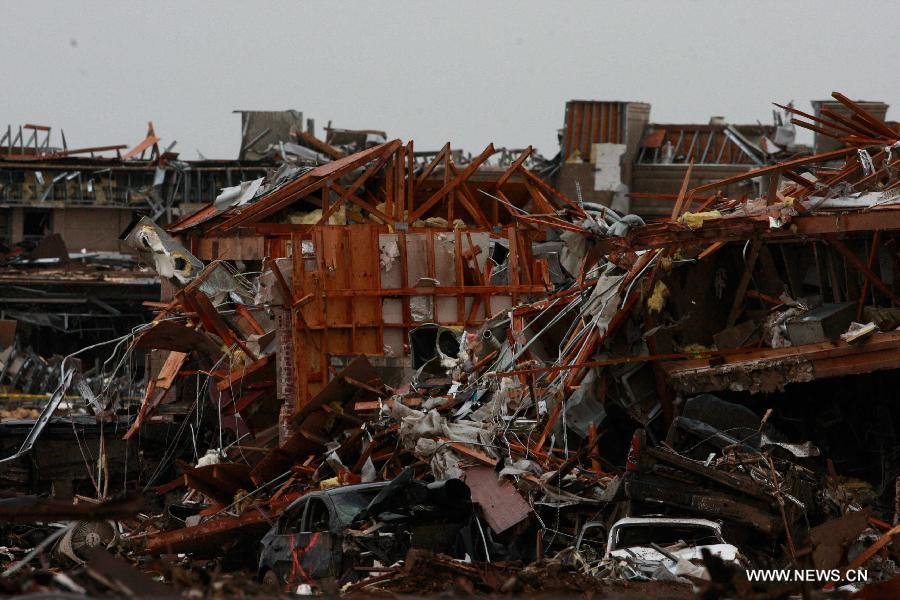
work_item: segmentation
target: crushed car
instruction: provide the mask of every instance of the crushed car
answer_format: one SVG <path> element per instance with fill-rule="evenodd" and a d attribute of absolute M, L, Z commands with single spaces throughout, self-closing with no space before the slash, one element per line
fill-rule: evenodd
<path fill-rule="evenodd" d="M 686 575 L 708 579 L 703 561 L 704 550 L 724 561 L 744 568 L 749 564 L 737 547 L 725 541 L 720 524 L 710 520 L 663 517 L 627 517 L 617 521 L 609 530 L 604 558 L 605 562 L 624 561 L 633 572 L 636 578 L 668 579 Z"/>
<path fill-rule="evenodd" d="M 458 478 L 428 483 L 414 479 L 409 469 L 390 482 L 373 482 L 313 491 L 297 499 L 288 507 L 261 541 L 257 576 L 267 587 L 290 590 L 302 585 L 319 588 L 326 581 L 342 585 L 365 576 L 370 572 L 403 560 L 410 549 L 423 549 L 457 558 L 480 557 L 476 543 L 478 534 L 469 487 Z"/>

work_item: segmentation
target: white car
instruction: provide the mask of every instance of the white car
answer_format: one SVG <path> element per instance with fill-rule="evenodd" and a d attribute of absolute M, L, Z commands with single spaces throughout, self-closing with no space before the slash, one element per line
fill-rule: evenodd
<path fill-rule="evenodd" d="M 713 521 L 701 519 L 658 517 L 630 517 L 618 520 L 609 530 L 604 557 L 605 562 L 624 560 L 643 575 L 657 579 L 662 575 L 661 568 L 676 576 L 687 575 L 697 577 L 708 578 L 702 559 L 702 549 L 706 549 L 726 562 L 734 563 L 746 568 L 746 560 L 735 546 L 728 543 L 723 538 L 720 525 Z"/>

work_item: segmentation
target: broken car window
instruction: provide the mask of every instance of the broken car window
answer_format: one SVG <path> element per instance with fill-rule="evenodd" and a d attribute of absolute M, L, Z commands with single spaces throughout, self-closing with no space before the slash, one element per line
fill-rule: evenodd
<path fill-rule="evenodd" d="M 281 533 L 286 534 L 295 533 L 299 532 L 303 513 L 307 503 L 304 501 L 286 512 L 280 521 L 281 527 Z"/>
<path fill-rule="evenodd" d="M 618 528 L 614 545 L 615 549 L 634 547 L 646 547 L 654 543 L 665 547 L 682 541 L 692 546 L 722 543 L 721 538 L 714 529 L 708 527 L 687 525 L 631 525 Z"/>
<path fill-rule="evenodd" d="M 332 496 L 338 520 L 342 526 L 346 526 L 350 524 L 363 509 L 366 508 L 379 492 L 381 488 L 377 488 L 372 490 L 348 492 Z"/>
<path fill-rule="evenodd" d="M 309 501 L 305 519 L 306 525 L 303 531 L 312 532 L 325 531 L 329 529 L 330 515 L 327 504 L 320 498 L 314 498 Z"/>

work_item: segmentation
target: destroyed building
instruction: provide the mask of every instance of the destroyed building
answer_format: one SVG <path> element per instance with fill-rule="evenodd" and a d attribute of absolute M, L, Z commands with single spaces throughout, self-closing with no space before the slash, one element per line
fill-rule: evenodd
<path fill-rule="evenodd" d="M 64 133 L 60 134 L 60 146 L 51 146 L 53 130 L 47 126 L 25 125 L 15 134 L 10 126 L 0 140 L 0 223 L 1 243 L 10 248 L 22 242 L 34 243 L 51 234 L 59 234 L 70 248 L 109 252 L 129 252 L 118 237 L 132 221 L 135 212 L 149 215 L 155 221 L 170 222 L 184 211 L 193 210 L 214 200 L 220 189 L 264 174 L 273 162 L 221 160 L 182 160 L 172 147 L 160 149 L 160 140 L 151 124 L 146 138 L 132 147 L 123 144 L 80 148 L 66 148 Z"/>
<path fill-rule="evenodd" d="M 158 301 L 161 286 L 157 274 L 141 265 L 122 237 L 142 215 L 157 223 L 168 224 L 215 201 L 221 190 L 263 177 L 283 163 L 318 164 L 332 160 L 332 156 L 309 149 L 314 132 L 283 128 L 250 129 L 251 138 L 243 139 L 239 160 L 182 159 L 171 141 L 161 147 L 162 140 L 150 122 L 145 139 L 132 146 L 126 144 L 70 148 L 63 131 L 40 125 L 8 126 L 0 141 L 0 280 L 5 284 L 0 292 L 0 316 L 13 333 L 3 344 L 1 384 L 23 394 L 52 391 L 56 378 L 49 374 L 59 357 L 104 340 L 123 335 L 152 316 L 143 303 Z M 332 154 L 365 146 L 351 131 Z M 277 111 L 275 119 L 296 116 L 296 111 Z M 103 355 L 88 352 L 81 357 L 91 363 Z M 255 121 L 245 119 L 241 129 L 245 134 Z"/>
<path fill-rule="evenodd" d="M 165 281 L 148 321 L 121 336 L 94 374 L 63 359 L 56 391 L 33 426 L 20 425 L 0 464 L 22 493 L 54 493 L 57 501 L 40 500 L 19 519 L 55 514 L 69 522 L 44 539 L 69 539 L 68 565 L 91 561 L 76 585 L 130 585 L 153 572 L 181 589 L 219 586 L 304 593 L 569 593 L 605 588 L 633 594 L 661 586 L 672 597 L 800 594 L 799 583 L 773 587 L 747 581 L 746 568 L 868 569 L 871 584 L 897 585 L 898 409 L 893 399 L 900 358 L 897 231 L 900 129 L 863 105 L 835 92 L 843 113 L 820 106 L 813 115 L 787 106 L 793 124 L 834 140 L 836 148 L 788 151 L 778 126 L 648 126 L 648 105 L 569 103 L 561 162 L 545 161 L 530 147 L 514 153 L 489 146 L 473 157 L 446 147 L 424 154 L 412 143 L 369 132 L 336 132 L 302 146 L 330 159 L 314 165 L 284 161 L 259 177 L 227 186 L 207 205 L 164 226 L 145 215 L 122 241 Z M 88 443 L 87 475 L 55 487 L 32 463 L 62 424 L 51 416 L 63 403 Z M 661 218 L 618 211 L 615 196 L 635 192 L 637 174 L 677 163 L 680 178 Z M 286 127 L 300 144 L 302 116 L 244 112 L 244 145 L 282 146 L 265 139 L 272 129 Z M 110 385 L 138 355 L 148 364 L 139 399 L 115 392 Z M 25 587 L 37 577 L 27 566 L 41 548 L 6 568 Z M 124 514 L 122 503 L 138 496 L 143 508 Z M 577 168 L 594 175 L 595 186 L 580 185 Z M 77 510 L 63 500 L 71 493 L 82 495 Z"/>
<path fill-rule="evenodd" d="M 620 211 L 632 212 L 648 219 L 669 216 L 689 164 L 693 165 L 688 186 L 692 188 L 739 175 L 768 164 L 837 148 L 842 142 L 831 139 L 826 132 L 815 131 L 812 147 L 797 143 L 795 126 L 788 106 L 775 105 L 779 110 L 772 112 L 771 123 L 735 124 L 720 116 L 712 116 L 707 123 L 663 124 L 651 121 L 651 104 L 641 102 L 572 100 L 565 105 L 564 125 L 560 132 L 560 152 L 554 169 L 553 182 L 568 197 L 605 205 Z M 718 190 L 730 197 L 759 196 L 763 191 L 756 180 L 744 179 L 732 183 Z M 840 116 L 849 112 L 841 103 L 832 100 L 812 102 L 816 118 L 821 109 Z M 883 120 L 889 107 L 883 102 L 859 102 L 861 107 Z"/>

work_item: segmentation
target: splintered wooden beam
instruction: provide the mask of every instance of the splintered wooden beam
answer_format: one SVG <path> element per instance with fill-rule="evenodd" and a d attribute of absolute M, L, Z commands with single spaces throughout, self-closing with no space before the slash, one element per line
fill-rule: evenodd
<path fill-rule="evenodd" d="M 832 92 L 832 97 L 850 109 L 854 113 L 864 122 L 869 125 L 877 132 L 892 141 L 896 141 L 899 136 L 897 131 L 893 130 L 885 123 L 864 109 L 858 104 L 842 94 L 838 92 Z"/>
<path fill-rule="evenodd" d="M 440 163 L 450 155 L 450 144 L 448 141 L 441 150 L 435 156 L 418 177 L 416 181 L 416 186 L 421 185 Z"/>
<path fill-rule="evenodd" d="M 848 128 L 834 123 L 792 107 L 773 103 L 777 106 L 793 114 L 812 120 L 825 126 L 840 130 L 848 134 L 856 134 L 861 132 L 859 127 Z"/>
<path fill-rule="evenodd" d="M 869 127 L 865 124 L 858 121 L 855 122 L 845 118 L 838 113 L 827 108 L 824 107 L 820 109 L 821 116 L 822 115 L 829 118 L 833 121 L 851 130 L 851 135 L 858 135 L 864 137 L 873 137 L 878 135 L 876 131 Z"/>
<path fill-rule="evenodd" d="M 564 195 L 561 192 L 550 186 L 539 177 L 521 165 L 517 169 L 539 189 L 544 193 L 549 195 L 554 196 L 575 212 L 579 217 L 586 218 L 587 216 L 583 209 Z"/>
<path fill-rule="evenodd" d="M 264 263 L 273 273 L 277 286 L 281 293 L 286 306 L 293 306 L 294 302 L 294 295 L 284 276 L 278 266 L 276 261 L 271 258 L 267 258 Z"/>
<path fill-rule="evenodd" d="M 226 390 L 236 383 L 268 366 L 271 362 L 274 355 L 270 354 L 262 357 L 252 363 L 240 367 L 230 371 L 223 375 L 221 379 L 216 383 L 218 389 L 222 391 Z"/>
<path fill-rule="evenodd" d="M 379 157 L 343 191 L 337 201 L 326 208 L 317 224 L 321 225 L 327 222 L 327 219 L 365 183 L 372 175 L 380 170 L 401 144 L 398 139 L 388 145 L 383 154 Z M 386 219 L 387 222 L 393 222 L 393 219 Z M 380 218 L 386 218 L 382 215 L 379 215 Z M 335 187 L 333 183 L 331 187 Z"/>
<path fill-rule="evenodd" d="M 255 333 L 259 335 L 264 335 L 266 332 L 256 319 L 250 312 L 246 305 L 240 303 L 236 305 L 236 312 L 248 325 L 253 331 Z"/>
<path fill-rule="evenodd" d="M 60 158 L 80 154 L 104 152 L 105 151 L 121 150 L 127 148 L 127 145 L 111 145 L 107 146 L 101 146 L 70 149 L 42 156 L 41 158 L 45 160 L 47 159 Z"/>
<path fill-rule="evenodd" d="M 554 229 L 561 229 L 570 231 L 584 235 L 590 235 L 590 231 L 567 222 L 549 217 L 534 217 L 527 215 L 517 215 L 514 217 L 518 220 L 539 226 Z"/>
<path fill-rule="evenodd" d="M 680 216 L 684 206 L 689 183 L 691 176 L 694 164 L 693 158 L 692 158 L 686 170 L 671 216 L 672 220 L 677 220 Z"/>
<path fill-rule="evenodd" d="M 778 191 L 780 182 L 781 170 L 776 170 L 768 175 L 768 183 L 766 197 L 766 204 L 770 205 L 778 201 Z"/>
<path fill-rule="evenodd" d="M 148 122 L 148 132 L 146 137 L 132 149 L 130 150 L 122 156 L 122 160 L 127 160 L 144 152 L 148 148 L 155 146 L 159 142 L 160 138 L 156 136 L 153 127 L 152 122 Z"/>
<path fill-rule="evenodd" d="M 843 256 L 870 281 L 872 285 L 887 296 L 895 304 L 900 305 L 900 298 L 860 259 L 835 235 L 831 234 L 825 236 L 826 241 Z"/>
<path fill-rule="evenodd" d="M 501 176 L 497 181 L 495 188 L 499 190 L 525 161 L 529 157 L 533 151 L 532 145 L 529 145 Z"/>
<path fill-rule="evenodd" d="M 475 220 L 481 226 L 490 229 L 492 225 L 465 184 L 461 183 L 458 190 L 459 192 L 457 198 L 466 210 Z M 448 160 L 447 165 L 452 176 L 458 176 L 458 172 L 452 160 Z M 452 228 L 452 220 L 448 219 L 448 223 Z"/>
<path fill-rule="evenodd" d="M 393 219 L 368 202 L 353 193 L 349 193 L 347 196 L 347 200 L 374 215 L 386 223 L 392 223 Z M 344 194 L 348 189 L 336 183 L 332 183 L 331 187 L 335 192 Z M 319 224 L 322 224 L 320 220 Z"/>
<path fill-rule="evenodd" d="M 783 170 L 782 173 L 783 176 L 794 183 L 799 185 L 811 191 L 815 190 L 815 185 L 813 182 L 790 170 Z"/>
<path fill-rule="evenodd" d="M 525 187 L 532 200 L 533 206 L 532 212 L 544 215 L 555 214 L 556 210 L 554 206 L 549 201 L 537 188 L 526 179 L 524 182 Z M 498 194 L 502 194 L 502 192 L 498 190 Z"/>
<path fill-rule="evenodd" d="M 820 162 L 824 162 L 857 153 L 858 147 L 844 148 L 798 159 L 791 160 L 774 165 L 767 166 L 717 181 L 701 185 L 690 190 L 693 194 L 725 186 L 769 174 L 777 171 L 781 171 L 803 165 Z M 715 196 L 702 205 L 697 212 L 702 212 L 714 201 Z"/>
<path fill-rule="evenodd" d="M 795 125 L 822 135 L 835 139 L 842 139 L 842 132 L 832 131 L 808 122 L 793 118 L 789 121 Z"/>
<path fill-rule="evenodd" d="M 406 147 L 407 165 L 407 196 L 405 209 L 407 212 L 412 210 L 413 203 L 416 184 L 415 169 L 414 142 L 410 139 Z"/>
<path fill-rule="evenodd" d="M 184 299 L 197 314 L 203 326 L 206 330 L 219 336 L 228 347 L 237 346 L 254 361 L 258 358 L 218 312 L 206 294 L 198 290 L 182 290 Z"/>
<path fill-rule="evenodd" d="M 883 548 L 889 544 L 893 543 L 897 535 L 900 535 L 900 525 L 896 525 L 885 533 L 849 563 L 842 571 L 842 579 L 844 574 L 852 570 L 857 569 L 863 565 Z M 835 584 L 830 582 L 823 589 L 828 590 L 833 588 Z"/>
<path fill-rule="evenodd" d="M 400 140 L 393 140 L 314 168 L 295 179 L 274 190 L 246 208 L 239 214 L 210 229 L 208 234 L 225 232 L 242 225 L 259 221 L 320 190 L 332 182 L 390 151 L 400 144 Z"/>
<path fill-rule="evenodd" d="M 758 240 L 754 240 L 751 244 L 749 252 L 746 261 L 744 270 L 739 281 L 733 302 L 727 319 L 727 323 L 726 327 L 733 327 L 742 310 L 743 302 L 762 246 L 762 242 Z"/>
<path fill-rule="evenodd" d="M 879 246 L 881 237 L 881 230 L 876 230 L 873 235 L 872 242 L 867 264 L 869 270 L 872 270 L 878 255 Z M 863 310 L 866 301 L 866 297 L 868 294 L 870 282 L 868 278 L 864 278 L 863 285 L 858 303 L 857 316 L 857 321 L 861 322 Z"/>
<path fill-rule="evenodd" d="M 345 157 L 345 153 L 339 149 L 319 139 L 310 133 L 302 131 L 294 131 L 293 134 L 297 139 L 313 149 L 335 160 Z"/>
<path fill-rule="evenodd" d="M 723 247 L 727 242 L 722 241 L 718 241 L 711 244 L 697 255 L 697 261 L 702 260 L 714 253 Z"/>
<path fill-rule="evenodd" d="M 489 144 L 481 154 L 474 158 L 470 164 L 459 174 L 444 185 L 424 203 L 420 206 L 408 217 L 408 221 L 412 222 L 418 219 L 439 201 L 450 192 L 454 190 L 462 183 L 468 179 L 495 151 L 493 144 Z"/>

